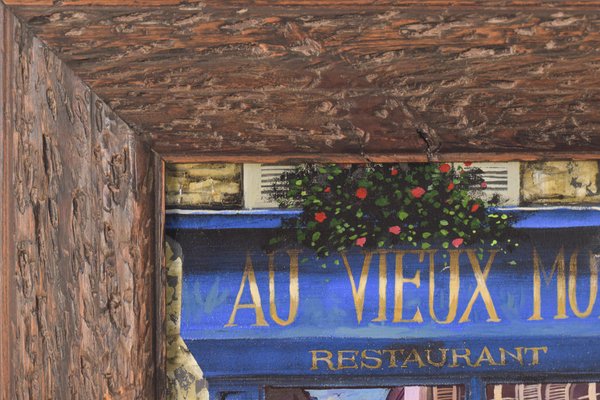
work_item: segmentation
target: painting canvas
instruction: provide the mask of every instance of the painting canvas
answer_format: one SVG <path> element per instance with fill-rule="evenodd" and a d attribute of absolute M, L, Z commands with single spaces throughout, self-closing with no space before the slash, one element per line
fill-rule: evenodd
<path fill-rule="evenodd" d="M 600 212 L 594 205 L 599 175 L 597 163 L 460 163 L 263 166 L 259 165 L 205 164 L 172 166 L 168 183 L 167 240 L 169 321 L 170 395 L 174 398 L 255 399 L 362 400 L 443 399 L 596 399 L 600 359 L 598 287 L 598 241 Z"/>

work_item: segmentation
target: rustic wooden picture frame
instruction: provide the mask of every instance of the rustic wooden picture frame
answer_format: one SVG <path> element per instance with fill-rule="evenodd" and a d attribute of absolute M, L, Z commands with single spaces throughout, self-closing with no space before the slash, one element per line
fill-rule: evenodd
<path fill-rule="evenodd" d="M 252 143 L 229 142 L 224 152 L 209 152 L 215 146 L 189 153 L 175 150 L 178 144 L 183 148 L 190 143 L 190 136 L 162 145 L 131 131 L 75 74 L 4 5 L 0 3 L 0 19 L 3 23 L 0 41 L 0 107 L 3 117 L 0 127 L 1 203 L 0 220 L 0 399 L 9 399 L 41 396 L 51 389 L 67 391 L 70 383 L 66 381 L 69 372 L 81 395 L 102 393 L 102 387 L 124 397 L 132 394 L 118 392 L 127 389 L 115 383 L 110 371 L 92 371 L 95 366 L 93 356 L 120 350 L 99 348 L 86 357 L 63 361 L 60 354 L 53 354 L 45 364 L 44 355 L 24 347 L 43 344 L 45 334 L 55 335 L 48 327 L 67 318 L 76 322 L 84 318 L 68 309 L 59 314 L 44 308 L 46 293 L 42 290 L 29 299 L 30 303 L 26 309 L 17 308 L 17 280 L 20 260 L 27 264 L 28 252 L 19 253 L 16 241 L 16 230 L 27 228 L 33 241 L 44 229 L 35 229 L 35 221 L 24 222 L 17 218 L 18 202 L 15 185 L 19 166 L 27 165 L 31 169 L 28 179 L 53 180 L 46 174 L 53 166 L 52 153 L 58 149 L 67 157 L 77 149 L 72 145 L 61 148 L 68 135 L 56 136 L 63 127 L 80 134 L 83 127 L 74 128 L 68 121 L 77 115 L 77 94 L 89 93 L 90 99 L 85 102 L 84 120 L 91 133 L 106 115 L 124 136 L 107 135 L 116 141 L 98 150 L 98 159 L 120 163 L 123 159 L 139 161 L 138 176 L 152 182 L 152 191 L 135 211 L 122 213 L 139 218 L 134 230 L 153 237 L 152 243 L 146 243 L 146 257 L 152 257 L 152 269 L 147 280 L 141 279 L 145 285 L 135 289 L 148 295 L 136 310 L 150 310 L 149 327 L 143 327 L 145 319 L 138 323 L 150 337 L 142 344 L 136 343 L 144 354 L 133 367 L 131 381 L 151 383 L 149 390 L 156 398 L 163 398 L 166 390 L 165 301 L 165 268 L 162 250 L 164 223 L 164 162 L 261 162 L 265 163 L 310 162 L 337 162 L 341 163 L 455 161 L 493 161 L 559 159 L 599 159 L 596 135 L 586 136 L 586 142 L 554 136 L 567 144 L 553 148 L 551 138 L 545 138 L 543 150 L 538 150 L 535 142 L 526 144 L 512 152 L 492 152 L 493 141 L 480 148 L 478 144 L 467 143 L 462 148 L 475 149 L 479 152 L 458 151 L 444 153 L 440 136 L 422 127 L 423 120 L 416 121 L 411 143 L 419 146 L 407 150 L 401 147 L 403 139 L 395 130 L 382 130 L 395 145 L 388 149 L 381 139 L 372 151 L 357 144 L 356 137 L 341 143 L 338 151 L 329 149 L 322 140 L 313 147 L 305 145 L 302 149 L 278 136 L 278 146 L 285 145 L 288 152 L 273 154 L 261 149 L 252 149 Z M 87 184 L 93 194 L 101 193 L 102 169 L 96 169 L 91 154 L 85 165 L 72 164 L 62 169 L 65 174 L 89 173 Z M 38 117 L 45 120 L 35 127 L 38 136 L 33 151 L 25 157 L 19 158 L 24 147 L 19 145 L 15 132 L 28 132 L 27 123 Z M 60 204 L 41 202 L 37 205 L 50 215 L 49 223 L 59 225 L 63 222 L 55 220 L 56 210 L 62 207 L 62 215 L 69 214 L 74 206 L 70 191 Z M 30 318 L 30 324 L 45 327 L 46 331 L 26 340 L 16 326 L 24 318 Z M 30 67 L 36 67 L 40 77 L 38 93 L 24 85 L 20 75 Z M 54 7 L 52 0 L 6 1 L 13 6 L 35 6 Z M 174 7 L 182 2 L 153 0 L 144 3 L 153 5 L 167 4 Z M 81 2 L 87 4 L 116 5 L 122 2 L 108 0 Z M 19 358 L 29 351 L 37 357 L 25 365 Z M 105 305 L 117 309 L 123 305 L 121 299 L 113 299 Z M 560 111 L 569 100 L 562 98 L 551 104 Z M 574 10 L 577 2 L 565 1 L 561 5 Z M 25 13 L 35 20 L 35 9 L 25 7 Z M 568 55 L 577 50 L 570 47 L 574 41 L 563 50 Z M 75 290 L 64 289 L 61 295 L 74 295 Z M 121 158 L 124 149 L 140 150 L 132 155 L 131 151 Z M 64 303 L 71 307 L 76 300 L 68 297 Z M 74 251 L 74 246 L 59 249 L 67 253 Z M 90 372 L 90 377 L 77 376 L 80 371 Z M 591 120 L 588 127 L 591 132 L 597 125 Z M 283 47 L 293 47 L 295 43 L 284 43 Z M 45 320 L 46 315 L 53 315 L 54 320 Z M 499 118 L 496 128 L 506 121 Z M 91 213 L 88 219 L 93 220 L 98 216 Z M 27 58 L 35 50 L 36 58 Z M 35 271 L 35 263 L 26 267 Z M 39 315 L 35 315 L 35 307 L 40 307 Z M 92 225 L 99 232 L 104 227 Z M 108 228 L 102 235 L 111 236 Z M 90 154 L 95 153 L 90 141 Z M 292 132 L 298 136 L 308 132 Z M 69 176 L 69 180 L 76 181 L 76 176 Z M 145 217 L 148 224 L 139 223 Z M 592 106 L 594 97 L 587 100 Z M 60 376 L 62 381 L 52 382 Z M 44 142 L 43 133 L 49 138 Z"/>

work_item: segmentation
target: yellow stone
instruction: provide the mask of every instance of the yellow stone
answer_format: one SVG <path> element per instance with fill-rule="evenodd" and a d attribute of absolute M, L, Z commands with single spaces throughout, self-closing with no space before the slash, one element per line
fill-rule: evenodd
<path fill-rule="evenodd" d="M 595 202 L 600 199 L 600 194 L 597 186 L 599 170 L 598 161 L 555 161 L 551 162 L 538 162 L 522 164 L 521 198 L 524 203 L 580 203 Z"/>

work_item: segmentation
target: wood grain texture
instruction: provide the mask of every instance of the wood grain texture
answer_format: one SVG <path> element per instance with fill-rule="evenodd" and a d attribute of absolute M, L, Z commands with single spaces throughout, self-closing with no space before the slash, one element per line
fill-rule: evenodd
<path fill-rule="evenodd" d="M 67 6 L 71 5 L 80 6 L 120 6 L 139 7 L 154 6 L 177 5 L 184 2 L 184 0 L 130 0 L 126 1 L 114 0 L 4 0 L 5 5 L 24 6 L 51 6 L 60 5 Z"/>
<path fill-rule="evenodd" d="M 155 376 L 154 380 L 155 396 L 157 400 L 164 399 L 167 392 L 167 335 L 166 331 L 167 317 L 167 301 L 166 297 L 167 287 L 167 269 L 164 251 L 165 236 L 164 232 L 165 214 L 165 179 L 166 175 L 165 170 L 165 163 L 159 154 L 153 153 L 154 158 L 153 162 L 154 166 L 154 193 L 155 197 L 154 206 L 154 227 L 155 231 L 154 242 L 155 250 L 154 271 L 154 306 L 155 310 L 154 325 L 154 356 Z"/>
<path fill-rule="evenodd" d="M 9 259 L 3 257 L 2 271 L 10 280 L 10 322 L 2 328 L 10 333 L 10 365 L 2 379 L 8 379 L 8 386 L 1 385 L 6 399 L 155 399 L 154 276 L 155 246 L 153 157 L 147 145 L 54 55 L 19 22 L 10 18 L 4 39 L 3 65 L 12 79 L 8 91 L 3 93 L 3 101 L 9 104 L 3 138 L 10 145 L 9 174 L 4 174 L 4 186 L 9 179 L 11 188 L 2 195 L 10 200 L 7 207 L 3 202 L 4 219 L 11 218 L 13 223 L 3 235 L 11 240 L 2 244 L 8 246 Z"/>
<path fill-rule="evenodd" d="M 10 323 L 14 317 L 14 313 L 12 301 L 14 294 L 11 270 L 10 266 L 14 265 L 13 239 L 14 213 L 14 203 L 12 193 L 12 174 L 13 170 L 12 155 L 12 142 L 10 133 L 12 129 L 12 103 L 7 97 L 12 91 L 12 50 L 11 28 L 14 22 L 12 14 L 6 10 L 4 6 L 0 4 L 0 19 L 3 23 L 0 38 L 0 108 L 2 115 L 2 119 L 0 123 L 0 164 L 2 171 L 0 175 L 0 201 L 2 205 L 0 209 L 0 326 L 4 327 L 0 331 L 0 399 L 10 399 L 13 392 L 13 385 L 10 372 L 11 364 L 12 340 L 14 333 L 10 327 Z"/>
<path fill-rule="evenodd" d="M 20 17 L 135 130 L 152 136 L 155 150 L 173 157 L 201 157 L 218 152 L 222 154 L 344 154 L 369 159 L 369 155 L 407 154 L 428 159 L 449 159 L 452 154 L 477 153 L 483 158 L 501 154 L 516 159 L 538 154 L 566 154 L 585 153 L 600 156 L 600 1 L 534 0 L 442 1 L 344 1 L 340 0 L 230 1 L 209 0 L 157 7 L 136 7 L 126 1 L 120 7 L 63 5 L 14 8 Z"/>

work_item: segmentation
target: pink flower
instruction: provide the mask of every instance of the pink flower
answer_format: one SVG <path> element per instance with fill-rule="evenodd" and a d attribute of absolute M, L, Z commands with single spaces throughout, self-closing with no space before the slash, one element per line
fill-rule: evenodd
<path fill-rule="evenodd" d="M 412 194 L 414 198 L 421 198 L 426 192 L 426 190 L 424 188 L 420 187 L 416 187 L 411 190 L 411 194 Z"/>
<path fill-rule="evenodd" d="M 477 203 L 476 203 L 472 205 L 471 210 L 472 213 L 476 212 L 479 208 L 481 206 Z"/>
<path fill-rule="evenodd" d="M 443 173 L 446 173 L 450 171 L 451 170 L 451 166 L 449 164 L 445 163 L 439 166 L 439 171 Z"/>
<path fill-rule="evenodd" d="M 447 190 L 450 191 L 454 189 L 455 185 L 453 182 L 450 182 L 448 186 L 447 185 Z"/>
<path fill-rule="evenodd" d="M 367 196 L 367 192 L 368 193 L 366 188 L 361 187 L 357 189 L 356 193 L 356 197 L 362 200 L 363 198 L 364 200 Z"/>
<path fill-rule="evenodd" d="M 324 190 L 325 193 L 330 193 L 331 191 L 331 189 L 328 185 Z"/>
<path fill-rule="evenodd" d="M 461 238 L 457 238 L 453 240 L 451 242 L 454 247 L 457 248 L 463 244 L 464 240 Z"/>
<path fill-rule="evenodd" d="M 355 244 L 358 246 L 363 247 L 365 244 L 367 240 L 365 237 L 361 237 L 357 239 L 356 238 Z"/>
<path fill-rule="evenodd" d="M 484 180 L 484 182 L 482 182 L 480 186 L 481 186 L 481 188 L 485 189 L 487 188 L 487 184 Z"/>
<path fill-rule="evenodd" d="M 388 228 L 388 231 L 393 234 L 396 235 L 398 235 L 401 231 L 401 227 L 396 225 L 397 226 L 392 226 Z"/>
<path fill-rule="evenodd" d="M 322 223 L 326 218 L 327 220 L 327 216 L 326 213 L 322 212 L 316 212 L 314 218 L 317 222 Z"/>

